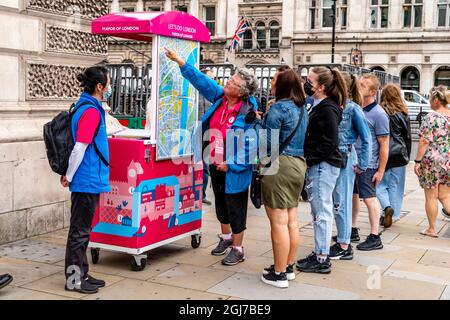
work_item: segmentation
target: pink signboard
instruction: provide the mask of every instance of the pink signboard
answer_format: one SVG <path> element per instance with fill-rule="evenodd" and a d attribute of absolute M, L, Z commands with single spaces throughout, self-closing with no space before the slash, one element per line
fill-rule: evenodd
<path fill-rule="evenodd" d="M 159 35 L 184 39 L 187 40 L 203 42 L 210 42 L 210 36 L 209 31 L 203 23 L 195 17 L 184 12 L 174 11 L 168 12 L 149 12 L 127 13 L 112 13 L 96 19 L 92 23 L 92 33 L 146 41 L 151 41 L 151 35 Z"/>

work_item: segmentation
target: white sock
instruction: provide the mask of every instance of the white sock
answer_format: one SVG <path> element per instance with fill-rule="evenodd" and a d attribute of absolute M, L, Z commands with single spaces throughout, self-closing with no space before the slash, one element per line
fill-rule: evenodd
<path fill-rule="evenodd" d="M 324 263 L 326 261 L 327 257 L 328 256 L 325 256 L 317 255 L 317 261 L 321 263 Z"/>
<path fill-rule="evenodd" d="M 221 235 L 220 237 L 224 240 L 231 240 L 232 238 L 232 233 L 228 233 L 230 234 L 221 234 Z"/>
<path fill-rule="evenodd" d="M 242 254 L 243 250 L 243 247 L 241 246 L 235 246 L 232 248 L 234 248 L 241 252 Z"/>

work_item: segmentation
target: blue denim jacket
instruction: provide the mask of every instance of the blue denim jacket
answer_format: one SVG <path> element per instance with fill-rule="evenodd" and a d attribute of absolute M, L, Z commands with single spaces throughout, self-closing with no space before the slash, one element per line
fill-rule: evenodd
<path fill-rule="evenodd" d="M 265 135 L 261 135 L 260 138 L 264 137 L 261 142 L 261 146 L 267 142 L 267 147 L 268 155 L 271 155 L 270 145 L 271 147 L 272 130 L 275 129 L 281 130 L 279 132 L 277 144 L 280 146 L 291 134 L 298 124 L 299 118 L 301 115 L 301 111 L 304 106 L 300 108 L 291 99 L 282 99 L 273 104 L 262 120 L 263 121 L 258 121 L 255 126 L 256 130 L 267 129 L 267 139 Z M 292 138 L 290 142 L 286 147 L 281 154 L 292 156 L 304 156 L 304 143 L 308 122 L 308 114 L 306 110 L 304 110 L 302 121 L 297 131 Z"/>
<path fill-rule="evenodd" d="M 256 156 L 257 142 L 256 134 L 252 134 L 253 125 L 245 123 L 245 117 L 248 111 L 256 111 L 258 106 L 255 98 L 251 96 L 248 101 L 244 101 L 243 105 L 237 116 L 235 121 L 231 127 L 227 132 L 226 142 L 226 161 L 229 170 L 226 172 L 225 191 L 228 194 L 236 194 L 244 191 L 250 186 L 252 178 L 252 171 Z M 203 96 L 212 103 L 211 107 L 206 111 L 202 118 L 202 136 L 209 128 L 210 121 L 213 114 L 222 103 L 223 99 L 223 88 L 214 81 L 190 64 L 187 63 L 180 68 L 182 74 L 199 92 Z M 197 145 L 198 138 L 194 138 L 193 149 L 202 150 L 201 145 Z M 200 132 L 194 134 L 196 137 Z"/>
<path fill-rule="evenodd" d="M 365 116 L 360 106 L 349 99 L 348 98 L 345 110 L 343 112 L 342 120 L 339 127 L 339 149 L 344 152 L 349 150 L 349 145 L 353 146 L 359 137 L 361 141 L 361 150 L 358 156 L 358 169 L 365 171 L 371 158 L 371 136 L 369 127 Z"/>

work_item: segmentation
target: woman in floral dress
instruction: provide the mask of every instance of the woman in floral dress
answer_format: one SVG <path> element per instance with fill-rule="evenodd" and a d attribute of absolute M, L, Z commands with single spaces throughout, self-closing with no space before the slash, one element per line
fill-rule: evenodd
<path fill-rule="evenodd" d="M 421 232 L 421 234 L 432 237 L 437 237 L 437 232 L 436 223 L 438 212 L 438 200 L 442 203 L 444 214 L 450 212 L 450 110 L 448 106 L 450 103 L 450 91 L 443 86 L 432 88 L 430 96 L 430 104 L 433 111 L 425 117 L 420 130 L 420 138 L 419 145 L 415 162 L 415 172 L 419 179 L 420 185 L 424 189 L 426 201 L 425 203 L 426 211 L 429 223 L 429 227 Z"/>

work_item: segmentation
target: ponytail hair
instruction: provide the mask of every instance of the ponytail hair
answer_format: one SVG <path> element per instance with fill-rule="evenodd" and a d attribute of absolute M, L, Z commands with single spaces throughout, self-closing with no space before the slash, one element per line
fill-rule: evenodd
<path fill-rule="evenodd" d="M 106 87 L 108 80 L 108 70 L 105 66 L 101 65 L 96 65 L 86 69 L 85 71 L 77 76 L 77 79 L 80 83 L 80 87 L 82 87 L 83 91 L 91 95 L 95 93 L 97 85 L 100 84 L 104 87 Z"/>
<path fill-rule="evenodd" d="M 351 74 L 347 72 L 341 72 L 342 75 L 346 83 L 348 91 L 348 93 L 347 97 L 354 102 L 360 106 L 362 106 L 363 102 L 363 97 L 361 91 L 360 83 L 358 78 L 355 74 Z"/>
<path fill-rule="evenodd" d="M 342 76 L 340 71 L 336 68 L 332 69 L 325 67 L 315 67 L 310 71 L 318 75 L 318 81 L 319 85 L 324 85 L 327 97 L 329 98 L 338 104 L 338 106 L 345 108 L 346 104 L 347 96 L 348 95 L 346 82 Z"/>

